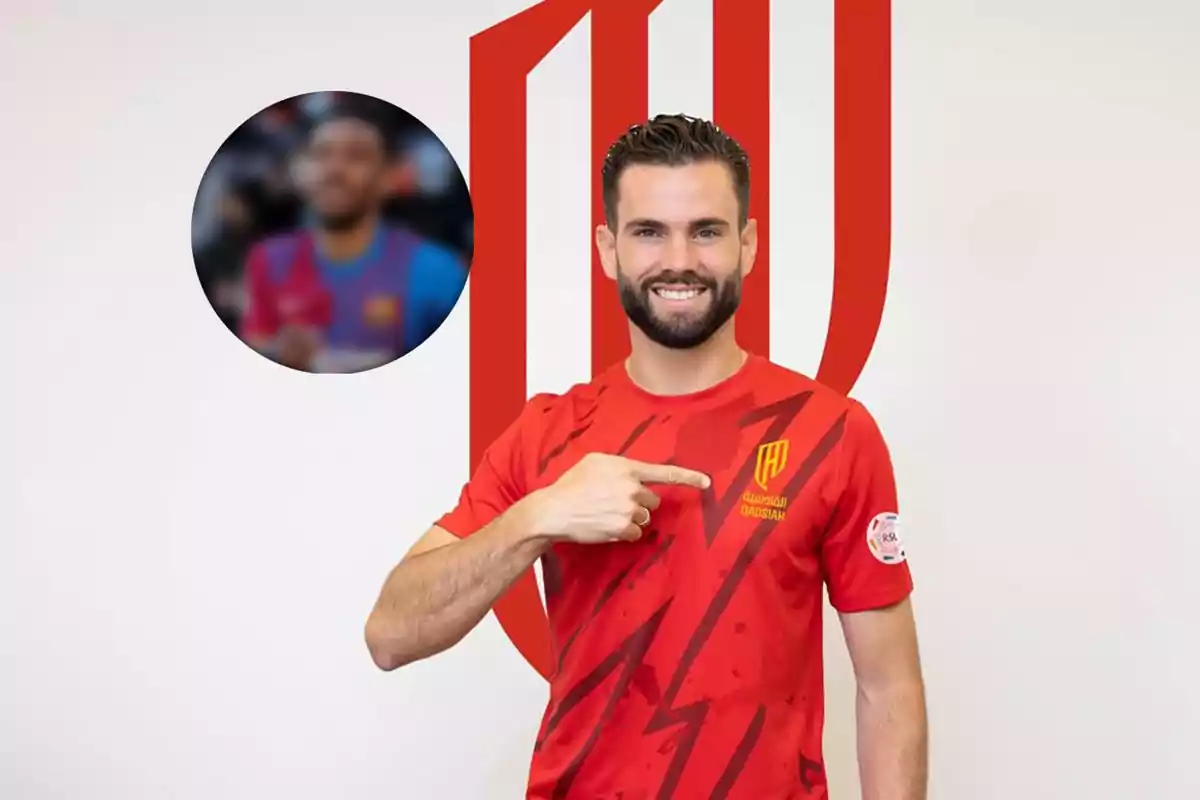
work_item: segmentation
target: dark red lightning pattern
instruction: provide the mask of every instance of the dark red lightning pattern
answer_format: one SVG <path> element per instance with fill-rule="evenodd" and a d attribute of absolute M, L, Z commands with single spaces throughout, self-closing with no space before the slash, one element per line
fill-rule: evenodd
<path fill-rule="evenodd" d="M 663 696 L 660 706 L 645 729 L 646 734 L 656 733 L 674 725 L 684 726 L 658 794 L 661 799 L 672 797 L 701 732 L 711 701 L 703 700 L 677 707 L 675 703 L 684 681 L 758 553 L 776 526 L 772 520 L 763 520 L 755 528 L 743 546 L 689 641 Z M 795 498 L 842 437 L 846 420 L 844 413 L 820 440 L 786 484 L 781 493 L 790 500 Z M 778 415 L 769 431 L 786 430 L 809 396 L 802 394 L 768 407 Z M 763 412 L 753 412 L 745 417 L 743 422 L 747 425 L 767 418 Z M 734 773 L 727 769 L 720 785 L 732 786 L 739 768 Z M 743 484 L 749 480 L 748 467 L 743 467 L 735 480 Z M 743 765 L 754 742 L 753 737 L 742 761 Z M 752 722 L 750 733 L 762 727 Z M 754 470 L 752 457 L 748 462 L 749 471 Z M 725 497 L 733 493 L 731 486 Z"/>
<path fill-rule="evenodd" d="M 589 737 L 556 783 L 552 796 L 556 800 L 566 798 L 575 779 L 603 730 L 640 666 L 670 606 L 669 601 L 663 605 L 612 654 L 567 694 L 548 722 L 546 728 L 548 733 L 556 727 L 566 714 L 600 685 L 619 667 L 623 666 L 611 695 Z"/>
<path fill-rule="evenodd" d="M 643 732 L 648 736 L 675 726 L 683 726 L 657 796 L 664 800 L 673 797 L 702 731 L 711 704 L 707 699 L 676 706 L 682 686 L 763 545 L 777 525 L 766 519 L 755 526 L 692 633 L 656 709 Z M 566 797 L 616 707 L 640 667 L 670 607 L 669 599 L 619 646 L 561 697 L 547 718 L 535 749 L 539 751 L 543 742 L 576 707 L 617 673 L 617 678 L 607 702 L 589 736 L 555 786 L 553 797 Z M 782 438 L 813 394 L 808 390 L 759 408 L 749 407 L 741 397 L 729 406 L 745 408 L 736 424 L 743 429 L 766 422 L 758 444 Z M 753 476 L 755 445 L 718 498 L 715 487 L 707 491 L 702 513 L 707 543 L 711 546 L 721 526 Z M 842 437 L 846 418 L 844 414 L 832 424 L 780 491 L 791 501 L 796 498 Z M 765 725 L 766 709 L 760 706 L 718 781 L 712 797 L 722 798 L 731 790 L 751 754 Z M 622 583 L 646 572 L 647 564 L 640 564 L 637 572 L 627 569 L 616 574 L 597 600 L 592 619 Z M 665 534 L 649 558 L 660 559 L 675 537 Z M 652 420 L 644 420 L 628 438 L 622 452 L 646 430 Z M 563 645 L 558 664 L 584 627 L 586 620 Z"/>

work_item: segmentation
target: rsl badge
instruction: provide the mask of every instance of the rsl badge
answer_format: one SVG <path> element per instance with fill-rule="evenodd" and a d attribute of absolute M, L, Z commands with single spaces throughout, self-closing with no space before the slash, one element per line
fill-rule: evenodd
<path fill-rule="evenodd" d="M 872 554 L 876 559 L 885 564 L 900 564 L 906 560 L 906 553 L 900 533 L 900 520 L 898 514 L 889 512 L 876 515 L 869 524 L 867 530 L 867 544 Z"/>

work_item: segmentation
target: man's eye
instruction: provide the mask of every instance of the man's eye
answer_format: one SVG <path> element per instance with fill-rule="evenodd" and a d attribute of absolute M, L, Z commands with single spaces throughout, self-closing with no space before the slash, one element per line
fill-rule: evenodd
<path fill-rule="evenodd" d="M 634 231 L 634 235 L 640 237 L 657 235 L 657 231 L 651 228 L 639 228 Z"/>
<path fill-rule="evenodd" d="M 700 238 L 714 238 L 718 236 L 719 232 L 715 229 L 703 229 L 697 232 L 697 236 Z"/>

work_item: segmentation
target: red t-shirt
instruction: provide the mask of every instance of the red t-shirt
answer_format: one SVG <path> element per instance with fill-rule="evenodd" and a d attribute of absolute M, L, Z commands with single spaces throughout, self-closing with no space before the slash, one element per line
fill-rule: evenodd
<path fill-rule="evenodd" d="M 871 416 L 861 404 L 757 356 L 751 356 L 737 375 L 692 396 L 651 396 L 632 383 L 621 364 L 560 396 L 538 395 L 487 453 L 454 509 L 437 523 L 459 537 L 471 535 L 528 493 L 550 484 L 589 451 L 693 468 L 712 476 L 710 490 L 655 486 L 662 500 L 640 542 L 603 545 L 556 544 L 542 562 L 547 609 L 558 666 L 531 765 L 527 797 L 640 800 L 648 798 L 826 799 L 823 758 L 822 586 L 838 611 L 853 612 L 891 605 L 907 598 L 913 586 L 898 533 L 897 498 L 888 450 Z"/>

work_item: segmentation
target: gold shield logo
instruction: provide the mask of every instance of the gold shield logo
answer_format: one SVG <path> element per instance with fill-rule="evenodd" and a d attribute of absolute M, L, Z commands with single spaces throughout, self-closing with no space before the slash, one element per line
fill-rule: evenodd
<path fill-rule="evenodd" d="M 786 467 L 788 451 L 788 440 L 776 440 L 759 446 L 757 453 L 754 477 L 756 484 L 765 491 L 768 487 L 769 482 L 777 476 Z"/>

